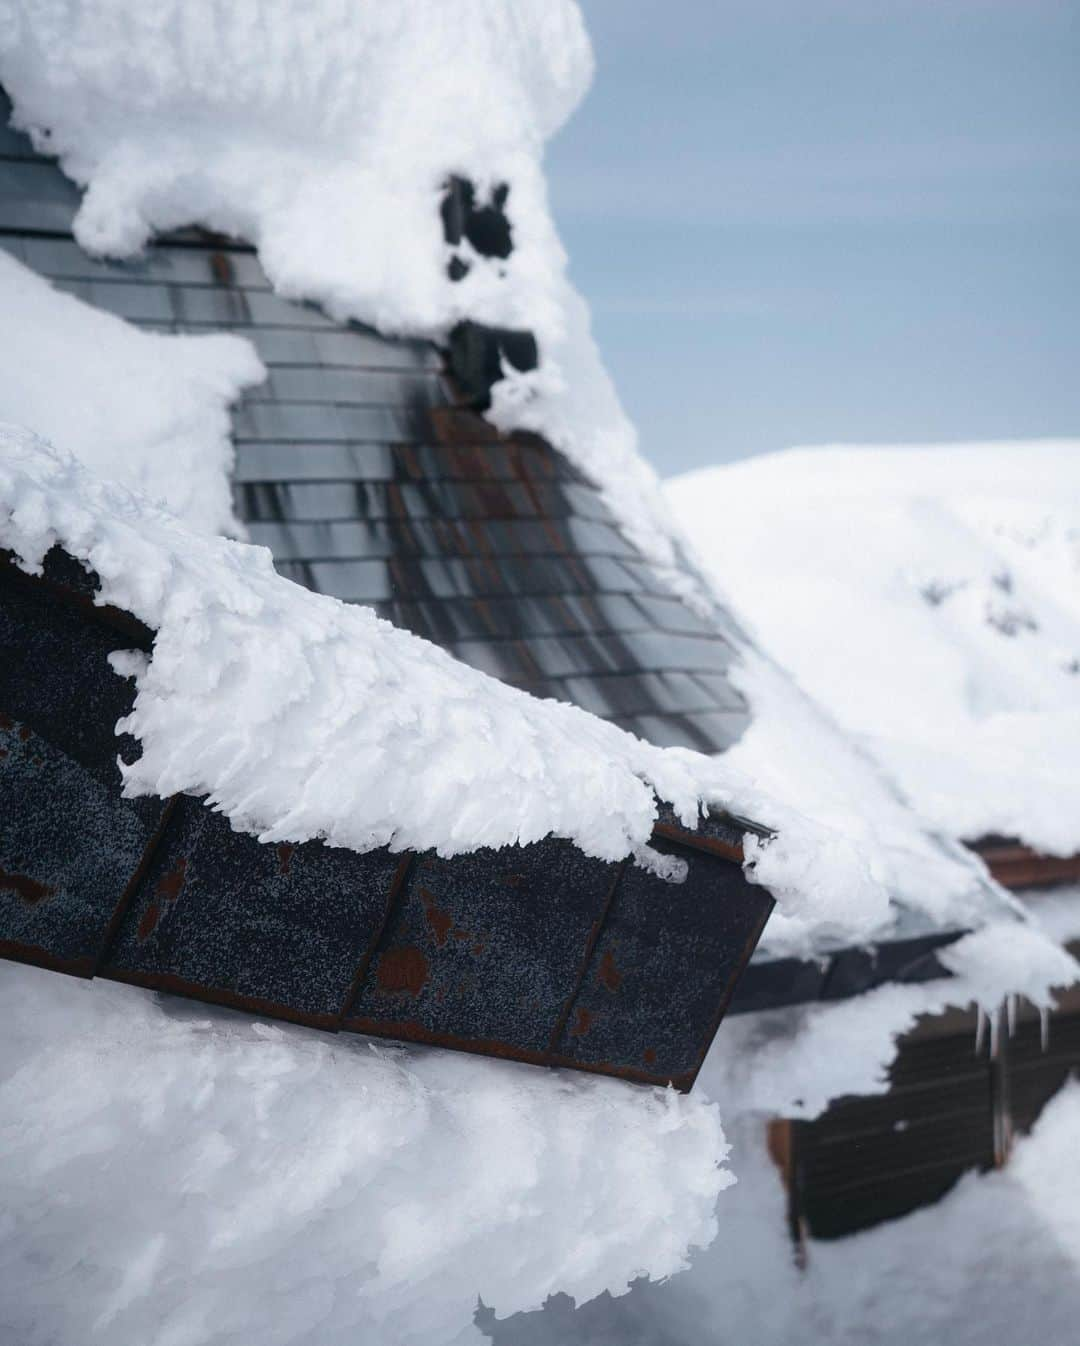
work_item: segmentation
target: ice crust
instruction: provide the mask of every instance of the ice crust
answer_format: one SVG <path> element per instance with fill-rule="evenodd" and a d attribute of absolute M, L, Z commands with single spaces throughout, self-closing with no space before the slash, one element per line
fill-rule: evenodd
<path fill-rule="evenodd" d="M 0 420 L 31 426 L 44 437 L 63 445 L 98 475 L 112 478 L 164 503 L 194 532 L 239 534 L 242 530 L 232 511 L 229 480 L 233 459 L 228 408 L 245 388 L 261 381 L 266 373 L 248 341 L 228 335 L 185 337 L 142 332 L 127 322 L 53 289 L 47 282 L 0 249 Z"/>
<path fill-rule="evenodd" d="M 504 1313 L 538 1305 L 559 1287 L 585 1300 L 605 1289 L 617 1294 L 644 1271 L 662 1278 L 685 1267 L 688 1249 L 712 1239 L 717 1195 L 734 1180 L 722 1164 L 727 1151 L 716 1108 L 700 1099 L 603 1079 L 420 1049 L 400 1049 L 251 1021 L 247 1016 L 157 999 L 139 989 L 78 981 L 37 969 L 0 963 L 0 1339 L 15 1346 L 357 1346 L 443 1346 L 459 1338 L 480 1341 L 470 1327 L 478 1296 Z"/>
<path fill-rule="evenodd" d="M 1080 440 L 887 448 L 847 447 L 796 450 L 689 474 L 668 484 L 668 496 L 704 562 L 753 633 L 879 765 L 934 828 L 955 838 L 1012 835 L 1041 851 L 1065 856 L 1080 848 Z"/>

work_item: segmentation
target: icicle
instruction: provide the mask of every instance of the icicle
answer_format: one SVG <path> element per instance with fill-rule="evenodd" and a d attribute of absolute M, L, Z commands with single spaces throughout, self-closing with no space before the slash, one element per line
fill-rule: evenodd
<path fill-rule="evenodd" d="M 974 1052 L 977 1057 L 982 1051 L 985 1038 L 986 1026 L 986 1014 L 981 1004 L 977 1006 L 977 1023 L 975 1039 Z"/>
<path fill-rule="evenodd" d="M 989 1016 L 990 1036 L 990 1060 L 997 1060 L 1000 1048 L 1001 1009 L 999 1004 Z"/>
<path fill-rule="evenodd" d="M 1040 1031 L 1041 1049 L 1044 1054 L 1048 1050 L 1049 1042 L 1050 1018 L 1049 1010 L 1046 1006 L 1042 1006 L 1039 1011 L 1040 1015 Z"/>
<path fill-rule="evenodd" d="M 1017 995 L 1011 994 L 1006 999 L 1007 1013 L 1008 1035 L 1010 1039 L 1015 1036 L 1016 1028 L 1018 1000 Z"/>

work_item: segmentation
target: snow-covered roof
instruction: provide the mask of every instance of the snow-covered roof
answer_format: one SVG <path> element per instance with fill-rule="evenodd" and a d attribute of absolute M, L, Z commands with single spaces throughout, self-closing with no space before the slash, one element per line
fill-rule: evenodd
<path fill-rule="evenodd" d="M 970 842 L 989 834 L 1016 837 L 1039 851 L 1062 857 L 1080 849 L 1080 440 L 960 445 L 800 449 L 688 474 L 668 484 L 668 497 L 720 589 L 764 645 L 898 786 L 917 811 L 940 832 Z"/>
<path fill-rule="evenodd" d="M 723 612 L 695 613 L 676 597 L 619 527 L 600 490 L 562 454 L 534 435 L 508 438 L 451 397 L 436 346 L 341 324 L 274 294 L 256 256 L 243 244 L 204 238 L 156 243 L 143 258 L 110 264 L 88 257 L 70 235 L 79 195 L 56 166 L 12 133 L 10 159 L 0 158 L 10 189 L 0 200 L 0 248 L 82 304 L 57 296 L 13 267 L 5 331 L 30 319 L 47 349 L 50 329 L 63 319 L 70 342 L 127 327 L 126 351 L 143 350 L 141 361 L 181 365 L 188 351 L 212 355 L 216 343 L 166 340 L 164 334 L 234 333 L 255 346 L 267 370 L 233 411 L 235 458 L 224 442 L 210 456 L 223 467 L 232 461 L 235 507 L 250 539 L 271 548 L 279 572 L 318 592 L 370 605 L 383 617 L 447 648 L 464 661 L 539 696 L 573 702 L 654 742 L 716 752 L 735 740 L 747 722 L 746 700 L 725 675 L 734 653 L 732 624 Z M 79 432 L 71 444 L 86 461 L 168 502 L 194 525 L 175 467 L 153 450 L 136 469 L 130 434 L 97 452 L 87 439 L 104 426 L 124 427 L 127 410 L 152 405 L 176 437 L 184 431 L 170 402 L 129 392 L 120 345 L 98 337 L 95 377 L 74 381 L 77 360 L 39 381 L 27 361 L 9 361 L 0 376 L 12 393 L 0 415 L 33 426 L 29 387 L 50 415 L 41 430 L 63 445 L 68 427 Z M 89 386 L 100 398 L 93 417 L 60 419 L 62 406 L 85 404 Z M 200 489 L 228 501 L 224 472 Z M 219 379 L 227 378 L 227 347 L 221 347 Z M 134 326 L 156 338 L 139 346 Z M 66 398 L 55 397 L 56 377 L 65 380 Z M 113 373 L 100 369 L 108 347 Z"/>
<path fill-rule="evenodd" d="M 889 935 L 903 910 L 938 930 L 1006 917 L 956 946 L 949 986 L 891 988 L 806 1020 L 831 1050 L 819 1094 L 874 1068 L 897 1021 L 950 994 L 992 1000 L 1020 988 L 1039 998 L 1073 969 L 1059 948 L 1020 927 L 975 861 L 919 822 L 867 758 L 729 621 L 688 564 L 597 355 L 546 207 L 541 147 L 584 91 L 592 61 L 577 7 L 568 0 L 240 5 L 209 0 L 0 0 L 0 72 L 42 153 L 58 153 L 81 195 L 16 135 L 0 136 L 0 206 L 9 249 L 92 304 L 171 333 L 241 328 L 254 335 L 269 372 L 237 412 L 242 512 L 300 579 L 317 580 L 318 553 L 293 553 L 309 524 L 347 523 L 374 548 L 394 477 L 244 475 L 249 444 L 266 460 L 417 462 L 431 515 L 445 509 L 430 464 L 451 461 L 459 439 L 426 456 L 400 397 L 437 384 L 435 349 L 461 320 L 534 333 L 541 363 L 495 385 L 491 424 L 547 437 L 534 459 L 521 436 L 468 441 L 472 489 L 524 485 L 546 529 L 555 499 L 620 536 L 641 557 L 602 556 L 632 587 L 600 589 L 606 611 L 642 592 L 737 651 L 712 680 L 750 728 L 721 761 L 643 742 L 577 708 L 537 700 L 326 594 L 310 594 L 273 571 L 268 552 L 210 535 L 212 509 L 223 515 L 224 406 L 258 375 L 254 355 L 235 346 L 148 340 L 67 307 L 67 322 L 102 347 L 88 380 L 78 358 L 24 365 L 40 386 L 7 385 L 14 410 L 66 440 L 53 450 L 22 429 L 7 433 L 0 456 L 0 540 L 30 572 L 59 547 L 98 575 L 100 595 L 157 631 L 152 653 L 113 653 L 113 668 L 136 688 L 127 728 L 142 748 L 124 774 L 150 816 L 174 790 L 208 795 L 236 826 L 284 847 L 244 842 L 288 870 L 292 843 L 436 848 L 449 854 L 551 834 L 595 857 L 629 856 L 663 867 L 647 850 L 660 796 L 693 825 L 705 803 L 749 815 L 777 832 L 745 843 L 754 877 L 780 899 L 773 945 L 801 951 Z M 94 1331 L 121 1346 L 168 1342 L 428 1342 L 467 1331 L 477 1293 L 500 1314 L 535 1305 L 558 1287 L 584 1298 L 684 1266 L 689 1247 L 712 1238 L 727 1149 L 713 1108 L 701 1100 L 417 1051 L 386 1051 L 155 1003 L 148 997 L 6 969 L 0 1125 L 18 1162 L 6 1170 L 2 1314 L 19 1338 Z M 472 180 L 478 199 L 494 204 L 504 183 L 513 253 L 497 256 L 444 235 L 440 207 L 448 177 Z M 325 500 L 326 483 L 353 491 L 355 514 L 266 518 L 257 504 Z M 166 381 L 137 434 L 127 435 L 123 346 L 139 379 Z M 807 1081 L 811 1052 L 763 1053 L 765 1093 Z M 3 274 L 53 328 L 57 299 L 6 264 Z M 180 499 L 160 459 L 167 445 L 210 492 Z M 375 394 L 334 418 L 331 385 L 367 380 Z M 259 251 L 179 233 L 188 224 L 239 234 Z M 543 494 L 552 444 L 574 468 Z M 322 379 L 314 413 L 285 386 Z M 110 414 L 126 454 L 108 462 Z M 144 942 L 166 923 L 148 907 Z M 126 260 L 88 262 L 69 234 L 92 252 Z M 572 563 L 589 549 L 569 533 Z M 433 609 L 454 595 L 432 585 Z"/>
<path fill-rule="evenodd" d="M 652 740 L 716 750 L 742 738 L 727 761 L 834 835 L 829 876 L 811 866 L 796 883 L 770 875 L 786 889 L 766 935 L 773 948 L 802 950 L 889 935 L 905 905 L 940 931 L 1002 911 L 976 864 L 920 827 L 871 768 L 750 644 L 720 604 L 705 601 L 690 564 L 681 559 L 683 601 L 621 526 L 626 522 L 586 475 L 540 439 L 502 438 L 474 414 L 454 407 L 441 389 L 435 348 L 341 325 L 274 295 L 253 254 L 223 242 L 181 238 L 119 265 L 89 259 L 74 242 L 32 231 L 70 232 L 79 195 L 23 138 L 8 135 L 8 178 L 19 190 L 0 197 L 7 249 L 78 298 L 130 317 L 153 336 L 142 359 L 184 367 L 167 352 L 189 346 L 161 332 L 240 332 L 254 339 L 269 371 L 236 412 L 238 507 L 253 540 L 272 546 L 278 570 L 315 589 L 372 603 L 381 614 L 444 645 L 460 657 L 537 695 L 572 701 Z M 160 454 L 151 451 L 140 465 L 129 434 L 123 462 L 88 444 L 89 426 L 125 423 L 125 363 L 112 354 L 115 377 L 80 378 L 76 359 L 55 368 L 34 396 L 38 406 L 100 402 L 75 447 L 100 468 L 160 495 Z M 55 294 L 9 263 L 17 316 L 45 333 L 62 314 L 72 334 L 92 332 L 102 361 L 109 333 L 124 331 L 125 349 L 137 346 L 130 328 Z M 26 418 L 33 371 L 23 366 L 9 416 Z M 155 401 L 164 423 L 192 392 L 180 383 L 175 394 Z M 242 385 L 223 366 L 214 410 Z M 751 794 L 740 791 L 734 811 L 752 814 Z M 219 446 L 208 451 L 207 464 L 229 462 Z M 245 382 L 255 378 L 255 358 L 247 356 Z"/>

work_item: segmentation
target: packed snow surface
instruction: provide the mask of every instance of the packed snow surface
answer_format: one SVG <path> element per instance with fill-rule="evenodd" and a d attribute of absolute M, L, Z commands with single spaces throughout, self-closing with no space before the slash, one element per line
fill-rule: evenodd
<path fill-rule="evenodd" d="M 47 282 L 0 249 L 0 420 L 33 426 L 39 434 L 64 445 L 97 474 L 118 480 L 169 506 L 193 531 L 211 533 L 240 531 L 232 511 L 229 478 L 233 459 L 228 408 L 244 388 L 264 378 L 264 369 L 247 341 L 227 335 L 184 337 L 141 332 L 131 324 L 53 289 Z"/>
<path fill-rule="evenodd" d="M 1053 855 L 1080 850 L 1080 440 L 914 447 L 800 449 L 685 475 L 668 484 L 668 498 L 714 577 L 759 640 L 871 755 L 934 826 L 957 839 L 1006 834 Z"/>
<path fill-rule="evenodd" d="M 13 1346 L 358 1346 L 446 1346 L 469 1328 L 479 1297 L 502 1313 L 535 1306 L 560 1287 L 585 1300 L 605 1289 L 617 1294 L 641 1273 L 664 1277 L 685 1267 L 688 1250 L 714 1236 L 716 1196 L 733 1180 L 722 1164 L 727 1151 L 715 1106 L 671 1092 L 434 1051 L 377 1046 L 152 997 L 141 991 L 0 963 L 0 1333 Z"/>
<path fill-rule="evenodd" d="M 535 332 L 541 367 L 525 376 L 513 371 L 497 386 L 492 416 L 498 424 L 540 430 L 599 482 L 628 534 L 680 592 L 701 599 L 696 578 L 681 566 L 657 479 L 636 451 L 636 438 L 591 340 L 588 310 L 565 276 L 566 259 L 550 216 L 541 161 L 544 143 L 571 115 L 592 80 L 593 56 L 580 12 L 573 0 L 397 0 L 247 0 L 0 0 L 0 79 L 14 100 L 16 121 L 87 190 L 75 226 L 79 241 L 92 253 L 123 257 L 139 250 L 155 232 L 197 223 L 251 240 L 273 285 L 285 296 L 314 300 L 336 317 L 367 321 L 383 332 L 442 338 L 461 319 Z M 505 183 L 513 249 L 506 259 L 480 256 L 467 242 L 452 250 L 444 240 L 438 205 L 450 175 L 472 179 L 482 205 Z M 455 283 L 446 272 L 452 254 L 468 264 L 468 275 Z"/>

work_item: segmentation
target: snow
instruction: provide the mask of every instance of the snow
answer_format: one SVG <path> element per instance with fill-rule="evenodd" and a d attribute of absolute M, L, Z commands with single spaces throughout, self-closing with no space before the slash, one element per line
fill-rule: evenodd
<path fill-rule="evenodd" d="M 668 484 L 668 497 L 709 570 L 761 643 L 876 761 L 933 827 L 957 839 L 973 839 L 993 833 L 1016 837 L 1044 853 L 1063 855 L 1080 851 L 1080 512 L 1080 440 L 946 446 L 800 449 L 688 474 Z"/>
<path fill-rule="evenodd" d="M 787 1346 L 796 1341 L 843 1346 L 909 1346 L 911 1342 L 948 1343 L 952 1346 L 995 1346 L 1015 1342 L 1038 1342 L 1040 1346 L 1073 1346 L 1080 1309 L 1080 1169 L 1074 1160 L 1080 1123 L 1080 1082 L 1071 1082 L 1049 1104 L 1030 1136 L 1019 1140 L 1006 1169 L 984 1175 L 968 1174 L 938 1204 L 843 1240 L 810 1243 L 806 1268 L 796 1266 L 786 1228 L 786 1200 L 778 1171 L 767 1154 L 764 1124 L 749 1114 L 727 1124 L 739 1182 L 724 1198 L 719 1235 L 686 1273 L 663 1285 L 638 1284 L 629 1296 L 613 1302 L 605 1297 L 576 1311 L 561 1297 L 544 1314 L 485 1324 L 497 1346 L 703 1346 L 744 1340 L 759 1346 Z"/>
<path fill-rule="evenodd" d="M 1037 890 L 1025 895 L 1025 905 L 1033 921 L 1053 938 L 1062 943 L 1080 940 L 1080 885 L 1073 884 L 1051 889 Z"/>
<path fill-rule="evenodd" d="M 722 1165 L 727 1149 L 715 1107 L 695 1098 L 603 1079 L 419 1049 L 401 1049 L 278 1026 L 125 988 L 0 964 L 0 1151 L 0 1340 L 26 1346 L 105 1343 L 114 1346 L 438 1346 L 468 1336 L 478 1295 L 504 1313 L 538 1305 L 558 1287 L 586 1299 L 605 1289 L 617 1294 L 642 1273 L 664 1277 L 684 1267 L 690 1245 L 705 1245 L 716 1231 L 715 1198 L 733 1179 Z"/>
<path fill-rule="evenodd" d="M 244 388 L 261 381 L 266 373 L 248 341 L 225 335 L 190 337 L 143 333 L 127 322 L 53 289 L 47 282 L 0 249 L 0 420 L 33 426 L 42 435 L 64 445 L 97 474 L 116 479 L 165 504 L 194 531 L 210 533 L 242 531 L 232 511 L 229 477 L 233 460 L 228 409 Z"/>
<path fill-rule="evenodd" d="M 133 712 L 118 726 L 140 740 L 141 757 L 122 769 L 127 794 L 203 794 L 239 828 L 270 842 L 320 839 L 361 851 L 384 845 L 444 854 L 538 840 L 550 834 L 568 839 L 588 854 L 613 861 L 631 854 L 678 879 L 678 867 L 648 849 L 659 796 L 693 827 L 703 806 L 738 807 L 783 830 L 783 844 L 753 850 L 749 870 L 787 897 L 848 910 L 853 892 L 887 915 L 887 895 L 870 879 L 866 857 L 716 761 L 685 750 L 656 748 L 571 705 L 538 700 L 459 663 L 442 650 L 380 619 L 369 609 L 311 593 L 275 574 L 268 551 L 226 539 L 191 535 L 174 517 L 116 484 L 100 480 L 26 431 L 0 429 L 0 539 L 32 573 L 55 543 L 99 573 L 100 599 L 132 613 L 157 632 L 151 658 L 123 650 L 113 655 L 114 670 L 138 683 Z"/>
<path fill-rule="evenodd" d="M 461 319 L 534 332 L 542 355 L 537 372 L 509 374 L 496 388 L 492 420 L 543 432 L 599 483 L 628 534 L 680 592 L 702 604 L 698 579 L 682 567 L 656 476 L 636 453 L 636 439 L 591 339 L 587 309 L 566 278 L 566 258 L 551 219 L 541 161 L 545 142 L 570 116 L 591 82 L 594 56 L 574 0 L 400 0 L 392 6 L 361 0 L 258 0 L 240 5 L 228 0 L 0 0 L 0 79 L 15 102 L 14 120 L 87 191 L 74 226 L 79 243 L 96 255 L 129 256 L 157 232 L 196 223 L 251 240 L 274 287 L 285 296 L 314 300 L 335 317 L 368 322 L 384 333 L 442 338 Z M 442 187 L 453 173 L 473 180 L 483 201 L 498 183 L 508 183 L 513 252 L 506 260 L 470 254 L 467 277 L 451 282 L 439 211 Z"/>
<path fill-rule="evenodd" d="M 812 853 L 792 837 L 800 853 L 785 855 L 788 840 L 783 833 L 769 847 L 769 861 L 785 864 L 781 875 L 758 866 L 759 881 L 791 888 L 802 857 L 813 857 L 819 869 L 793 885 L 766 928 L 763 944 L 775 952 L 806 954 L 842 941 L 869 941 L 904 921 L 904 912 L 920 912 L 924 925 L 954 928 L 980 923 L 990 913 L 1000 914 L 1006 900 L 989 882 L 981 862 L 954 841 L 937 833 L 904 800 L 872 760 L 761 651 L 746 643 L 729 674 L 748 699 L 754 717 L 741 739 L 722 756 L 727 768 L 742 773 L 771 796 L 796 803 L 801 814 L 821 833 L 821 843 Z M 846 888 L 825 902 L 820 895 L 821 875 L 828 870 L 827 849 L 847 876 Z"/>
<path fill-rule="evenodd" d="M 811 1120 L 841 1096 L 885 1093 L 897 1036 L 912 1029 L 920 1017 L 975 1003 L 996 1017 L 1005 986 L 1028 989 L 1037 1005 L 1050 1004 L 1049 984 L 1073 985 L 1078 966 L 1059 949 L 1056 971 L 1044 957 L 1036 934 L 997 927 L 966 936 L 941 955 L 956 974 L 951 980 L 885 986 L 844 1002 L 814 1004 L 737 1017 L 723 1024 L 703 1068 L 697 1088 L 721 1107 L 736 1184 L 719 1205 L 717 1238 L 693 1256 L 690 1269 L 667 1285 L 639 1282 L 625 1299 L 600 1298 L 575 1310 L 565 1291 L 541 1313 L 505 1319 L 497 1309 L 480 1319 L 497 1346 L 684 1346 L 733 1340 L 780 1346 L 796 1341 L 905 1346 L 911 1341 L 958 1342 L 973 1346 L 1036 1340 L 1043 1346 L 1072 1346 L 1080 1303 L 1080 1171 L 1074 1157 L 1080 1126 L 1080 1082 L 1070 1083 L 1045 1111 L 1030 1139 L 1020 1139 L 1005 1170 L 991 1175 L 968 1175 L 937 1205 L 837 1242 L 810 1241 L 805 1271 L 796 1266 L 787 1226 L 787 1200 L 779 1172 L 767 1151 L 767 1122 L 776 1116 Z M 1041 959 L 1045 981 L 1036 985 L 1026 972 Z"/>

